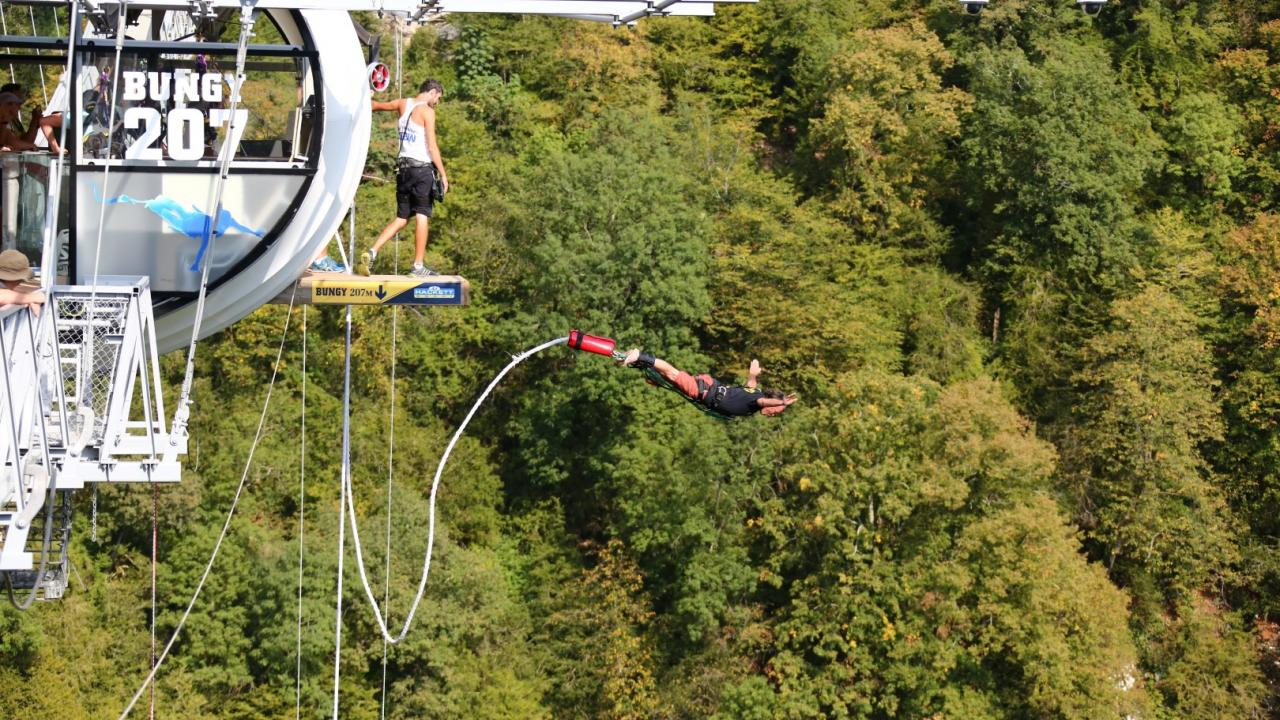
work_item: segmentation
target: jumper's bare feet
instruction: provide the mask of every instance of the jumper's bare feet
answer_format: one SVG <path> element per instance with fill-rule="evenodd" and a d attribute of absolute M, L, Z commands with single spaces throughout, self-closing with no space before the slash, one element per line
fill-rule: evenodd
<path fill-rule="evenodd" d="M 630 366 L 638 360 L 641 352 L 639 348 L 633 348 L 627 352 L 624 358 L 620 363 L 625 366 Z"/>

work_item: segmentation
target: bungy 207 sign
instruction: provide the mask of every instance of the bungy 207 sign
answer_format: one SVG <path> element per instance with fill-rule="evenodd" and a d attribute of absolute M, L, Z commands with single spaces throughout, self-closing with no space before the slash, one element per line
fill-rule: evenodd
<path fill-rule="evenodd" d="M 205 127 L 219 128 L 225 126 L 232 117 L 231 110 L 221 107 L 195 108 L 187 103 L 206 105 L 221 104 L 230 91 L 239 103 L 239 89 L 232 75 L 215 72 L 202 73 L 179 70 L 173 72 L 122 71 L 123 89 L 121 100 L 136 102 L 150 101 L 160 104 L 172 102 L 175 106 L 162 123 L 161 111 L 155 107 L 135 106 L 125 110 L 123 121 L 127 130 L 142 130 L 141 135 L 125 149 L 125 159 L 156 160 L 168 159 L 182 161 L 200 160 L 205 155 Z M 233 148 L 238 146 L 247 121 L 247 110 L 236 109 L 226 145 Z M 163 131 L 166 135 L 163 150 L 159 141 Z"/>

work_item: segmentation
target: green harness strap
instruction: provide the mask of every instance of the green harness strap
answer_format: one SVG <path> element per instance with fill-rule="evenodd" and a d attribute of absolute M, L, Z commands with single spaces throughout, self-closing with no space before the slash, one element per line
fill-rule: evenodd
<path fill-rule="evenodd" d="M 716 419 L 724 421 L 731 421 L 733 417 L 719 412 L 708 407 L 698 400 L 688 396 L 654 369 L 655 368 L 647 368 L 642 371 L 647 379 L 654 384 L 666 389 L 670 390 L 694 405 L 705 414 Z"/>

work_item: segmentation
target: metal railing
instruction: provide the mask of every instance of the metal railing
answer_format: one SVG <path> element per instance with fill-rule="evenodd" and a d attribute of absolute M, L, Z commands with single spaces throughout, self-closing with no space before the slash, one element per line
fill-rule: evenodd
<path fill-rule="evenodd" d="M 0 572 L 8 572 L 18 586 L 28 582 L 42 589 L 44 598 L 58 597 L 65 586 L 65 543 L 70 524 L 70 505 L 65 495 L 91 482 L 177 482 L 181 475 L 180 456 L 186 453 L 186 437 L 171 436 L 166 424 L 148 278 L 101 277 L 97 286 L 55 286 L 39 316 L 32 310 L 12 306 L 0 309 L 0 529 Z M 57 542 L 45 544 L 31 529 L 45 521 L 55 523 Z M 62 509 L 41 520 L 52 484 L 63 497 Z M 44 573 L 33 571 L 35 558 L 44 557 Z"/>

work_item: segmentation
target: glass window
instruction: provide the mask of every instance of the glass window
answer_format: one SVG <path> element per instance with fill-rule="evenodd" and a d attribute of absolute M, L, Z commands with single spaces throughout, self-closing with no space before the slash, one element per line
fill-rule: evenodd
<path fill-rule="evenodd" d="M 115 49 L 104 43 L 101 49 L 81 52 L 81 70 L 77 80 L 79 104 L 79 162 L 96 164 L 108 159 L 129 164 L 190 165 L 215 164 L 230 147 L 233 161 L 307 164 L 310 159 L 311 128 L 315 114 L 313 80 L 308 58 L 289 52 L 276 26 L 264 17 L 247 56 L 244 86 L 236 85 L 234 48 L 198 42 L 198 32 L 186 41 L 148 43 L 148 48 L 129 43 L 122 54 L 117 88 L 112 88 Z M 222 25 L 220 35 L 233 35 L 238 41 L 238 27 Z M 164 34 L 182 32 L 177 27 Z M 233 119 L 231 104 L 236 99 Z"/>

